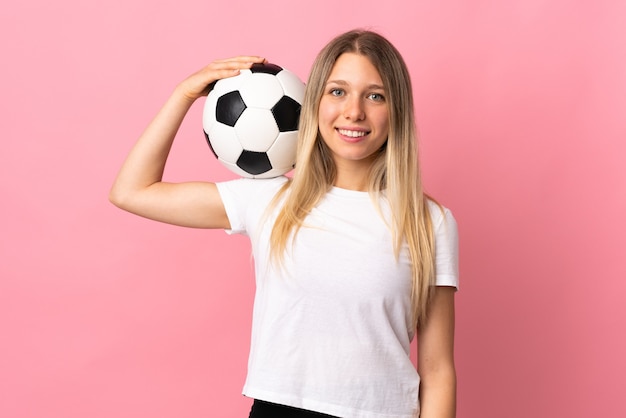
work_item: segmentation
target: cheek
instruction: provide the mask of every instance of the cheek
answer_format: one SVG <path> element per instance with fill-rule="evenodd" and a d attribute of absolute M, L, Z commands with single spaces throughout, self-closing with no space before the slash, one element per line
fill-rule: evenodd
<path fill-rule="evenodd" d="M 320 103 L 318 111 L 318 115 L 320 123 L 325 122 L 329 119 L 330 108 L 329 107 L 325 102 L 323 99 Z"/>
<path fill-rule="evenodd" d="M 318 113 L 319 128 L 321 132 L 327 132 L 332 129 L 333 124 L 335 119 L 335 114 L 331 106 L 324 105 L 323 101 L 320 105 Z"/>
<path fill-rule="evenodd" d="M 387 112 L 382 112 L 376 116 L 376 125 L 378 128 L 380 132 L 386 134 L 383 136 L 387 136 L 389 129 L 389 118 Z"/>

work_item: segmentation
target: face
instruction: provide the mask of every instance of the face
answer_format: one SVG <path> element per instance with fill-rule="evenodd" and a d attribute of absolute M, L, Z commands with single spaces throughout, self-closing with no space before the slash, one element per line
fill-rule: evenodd
<path fill-rule="evenodd" d="M 374 159 L 376 153 L 387 140 L 389 128 L 388 105 L 386 99 L 385 87 L 377 70 L 367 57 L 353 53 L 344 53 L 336 61 L 326 83 L 319 107 L 319 130 L 325 143 L 331 151 L 338 170 L 348 167 L 359 167 L 368 168 Z"/>

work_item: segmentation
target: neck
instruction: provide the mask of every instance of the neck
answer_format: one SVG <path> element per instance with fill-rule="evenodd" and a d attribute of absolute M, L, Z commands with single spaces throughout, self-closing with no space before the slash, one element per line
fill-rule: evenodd
<path fill-rule="evenodd" d="M 370 164 L 352 164 L 348 165 L 342 164 L 336 164 L 336 177 L 333 186 L 345 189 L 357 191 L 368 191 L 368 181 L 370 166 Z"/>

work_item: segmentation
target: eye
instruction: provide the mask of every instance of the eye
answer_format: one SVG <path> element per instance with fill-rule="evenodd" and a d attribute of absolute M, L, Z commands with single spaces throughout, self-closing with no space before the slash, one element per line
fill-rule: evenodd
<path fill-rule="evenodd" d="M 339 88 L 332 88 L 328 91 L 331 96 L 340 97 L 344 96 L 345 94 L 344 90 Z"/>
<path fill-rule="evenodd" d="M 378 93 L 372 93 L 368 95 L 368 98 L 374 101 L 379 102 L 385 101 L 385 97 L 382 94 Z"/>

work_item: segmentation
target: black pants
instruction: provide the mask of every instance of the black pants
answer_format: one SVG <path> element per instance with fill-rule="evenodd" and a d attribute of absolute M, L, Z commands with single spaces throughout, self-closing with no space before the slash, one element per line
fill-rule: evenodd
<path fill-rule="evenodd" d="M 249 418 L 337 418 L 330 415 L 320 413 L 297 408 L 267 402 L 258 400 L 254 400 Z"/>

